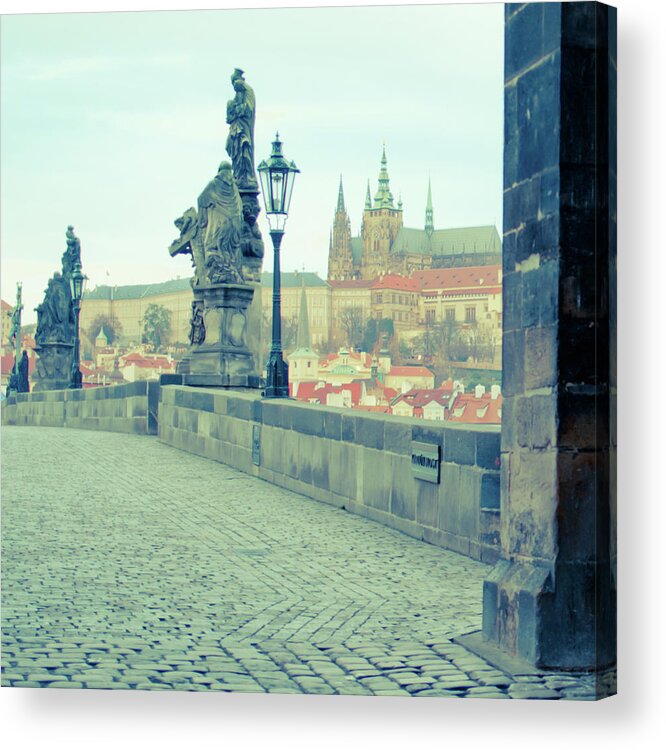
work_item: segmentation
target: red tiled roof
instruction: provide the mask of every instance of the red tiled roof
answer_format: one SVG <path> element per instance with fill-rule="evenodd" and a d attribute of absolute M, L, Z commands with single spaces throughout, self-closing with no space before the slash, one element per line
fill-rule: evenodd
<path fill-rule="evenodd" d="M 376 281 L 373 285 L 373 289 L 387 289 L 396 290 L 419 291 L 419 284 L 414 278 L 410 278 L 394 274 L 387 274 Z"/>
<path fill-rule="evenodd" d="M 7 375 L 12 371 L 14 364 L 14 354 L 6 354 L 0 356 L 0 371 L 3 375 Z M 33 372 L 36 365 L 36 354 L 29 352 L 28 355 L 28 372 L 30 376 Z"/>
<path fill-rule="evenodd" d="M 363 352 L 351 352 L 347 355 L 349 358 L 351 363 L 369 368 L 372 361 L 372 357 L 369 353 Z M 332 354 L 328 354 L 320 360 L 320 366 L 323 368 L 327 368 L 341 356 L 338 352 Z"/>
<path fill-rule="evenodd" d="M 498 413 L 502 406 L 502 396 L 500 393 L 495 400 L 491 398 L 491 394 L 487 392 L 480 398 L 476 398 L 474 393 L 458 394 L 450 410 L 448 418 L 449 421 L 471 424 L 501 424 L 501 417 Z M 460 417 L 455 415 L 456 410 L 465 407 Z"/>
<path fill-rule="evenodd" d="M 431 289 L 457 290 L 460 294 L 461 290 L 483 290 L 485 294 L 501 291 L 499 276 L 501 265 L 489 265 L 481 266 L 434 269 L 419 271 L 415 271 L 412 276 L 413 280 L 417 282 L 421 290 Z"/>
<path fill-rule="evenodd" d="M 304 381 L 299 383 L 296 396 L 297 400 L 306 401 L 317 400 L 318 403 L 325 404 L 327 395 L 333 393 L 338 394 L 346 391 L 350 391 L 352 404 L 357 404 L 360 402 L 362 390 L 361 383 L 353 383 L 336 386 L 329 383 L 325 383 L 321 386 L 321 381 Z"/>
<path fill-rule="evenodd" d="M 422 407 L 433 401 L 443 406 L 448 406 L 450 397 L 452 394 L 452 389 L 441 389 L 413 389 L 399 396 L 393 402 L 393 404 L 405 402 L 415 407 Z"/>
<path fill-rule="evenodd" d="M 13 306 L 8 303 L 4 300 L 0 300 L 0 307 L 2 311 L 11 311 L 13 310 Z"/>

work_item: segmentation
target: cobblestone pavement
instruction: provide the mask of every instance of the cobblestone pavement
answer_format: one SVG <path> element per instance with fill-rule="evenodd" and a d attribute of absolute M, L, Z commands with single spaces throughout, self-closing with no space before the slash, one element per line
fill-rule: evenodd
<path fill-rule="evenodd" d="M 523 698 L 592 698 L 593 684 L 591 677 L 532 673 L 514 676 L 502 672 L 450 639 L 480 628 L 482 581 L 489 567 L 454 553 L 430 546 L 367 520 L 279 488 L 216 463 L 163 446 L 155 438 L 52 428 L 2 427 L 3 553 L 2 682 L 5 686 L 166 690 L 170 689 L 292 693 Z"/>

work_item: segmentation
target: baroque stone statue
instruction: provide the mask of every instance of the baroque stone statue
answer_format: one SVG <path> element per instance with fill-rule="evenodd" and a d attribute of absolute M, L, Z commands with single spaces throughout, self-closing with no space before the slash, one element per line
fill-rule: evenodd
<path fill-rule="evenodd" d="M 190 330 L 189 339 L 191 344 L 202 344 L 205 340 L 205 327 L 203 315 L 203 303 L 196 300 L 192 302 L 192 311 L 190 323 Z"/>
<path fill-rule="evenodd" d="M 172 242 L 168 252 L 173 257 L 178 254 L 189 254 L 194 268 L 193 286 L 207 283 L 204 272 L 205 267 L 204 250 L 199 233 L 198 215 L 195 208 L 191 207 L 180 217 L 173 222 L 180 232 L 180 237 Z"/>
<path fill-rule="evenodd" d="M 80 241 L 74 233 L 74 226 L 68 225 L 66 233 L 67 248 L 62 257 L 62 272 L 65 277 L 69 277 L 73 271 L 76 263 L 81 263 L 81 252 Z"/>
<path fill-rule="evenodd" d="M 256 103 L 254 92 L 244 79 L 242 70 L 236 68 L 231 77 L 231 81 L 236 94 L 227 104 L 227 115 L 226 120 L 229 125 L 229 131 L 225 149 L 232 161 L 234 175 L 240 190 L 248 190 L 258 189 L 257 180 L 254 168 L 254 131 Z"/>
<path fill-rule="evenodd" d="M 68 278 L 57 272 L 49 279 L 43 302 L 35 309 L 37 313 L 37 325 L 35 335 L 35 341 L 38 346 L 48 342 L 68 342 L 73 339 L 75 323 Z"/>
<path fill-rule="evenodd" d="M 28 393 L 30 389 L 29 380 L 29 361 L 27 352 L 24 350 L 18 365 L 18 377 L 17 388 L 19 393 Z"/>
<path fill-rule="evenodd" d="M 242 203 L 234 177 L 231 163 L 225 161 L 220 164 L 217 175 L 211 180 L 198 198 L 198 230 L 202 237 L 206 274 L 210 284 L 227 283 L 242 283 L 240 238 L 242 225 Z"/>

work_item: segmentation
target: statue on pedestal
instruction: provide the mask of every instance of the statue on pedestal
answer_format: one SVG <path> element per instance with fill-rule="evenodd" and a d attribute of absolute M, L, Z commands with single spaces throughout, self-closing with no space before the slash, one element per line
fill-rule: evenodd
<path fill-rule="evenodd" d="M 77 336 L 75 311 L 72 302 L 70 279 L 75 266 L 81 262 L 81 244 L 70 224 L 66 232 L 67 247 L 62 257 L 62 273 L 56 272 L 48 282 L 43 301 L 35 309 L 37 313 L 37 324 L 35 334 L 35 350 L 39 356 L 36 366 L 36 374 L 34 380 L 35 390 L 45 390 L 67 388 L 70 383 L 74 349 Z"/>
<path fill-rule="evenodd" d="M 257 366 L 260 350 L 259 333 L 261 317 L 259 286 L 264 247 L 256 220 L 260 210 L 257 198 L 259 190 L 254 164 L 254 127 L 256 106 L 254 93 L 243 77 L 243 71 L 236 69 L 230 78 L 236 95 L 227 104 L 227 121 L 229 128 L 226 149 L 231 161 L 222 161 L 216 174 L 199 195 L 195 208 L 190 208 L 174 222 L 181 234 L 169 247 L 170 255 L 190 254 L 194 268 L 192 311 L 190 321 L 190 352 L 178 366 L 186 384 L 261 387 L 261 378 Z"/>

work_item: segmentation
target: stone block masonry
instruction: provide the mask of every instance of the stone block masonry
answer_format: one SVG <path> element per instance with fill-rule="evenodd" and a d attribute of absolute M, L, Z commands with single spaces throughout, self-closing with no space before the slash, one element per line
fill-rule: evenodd
<path fill-rule="evenodd" d="M 139 381 L 129 384 L 77 390 L 58 390 L 12 395 L 2 405 L 2 425 L 65 427 L 140 434 L 157 434 L 157 413 L 159 384 L 155 382 Z"/>
<path fill-rule="evenodd" d="M 483 630 L 486 641 L 543 668 L 598 669 L 615 663 L 616 622 L 614 461 L 615 331 L 615 83 L 616 9 L 595 2 L 505 4 L 505 99 L 503 301 L 503 411 L 501 505 L 501 559 L 485 581 Z"/>
<path fill-rule="evenodd" d="M 366 517 L 419 539 L 486 562 L 496 562 L 499 549 L 499 477 L 500 427 L 490 426 L 463 426 L 361 413 L 352 410 L 299 403 L 291 400 L 262 400 L 257 393 L 165 385 L 160 390 L 158 439 L 177 448 L 224 463 L 269 482 Z M 439 446 L 442 458 L 440 484 L 422 481 L 413 475 L 411 463 L 412 441 Z M 253 461 L 253 433 L 258 436 L 259 450 Z"/>

